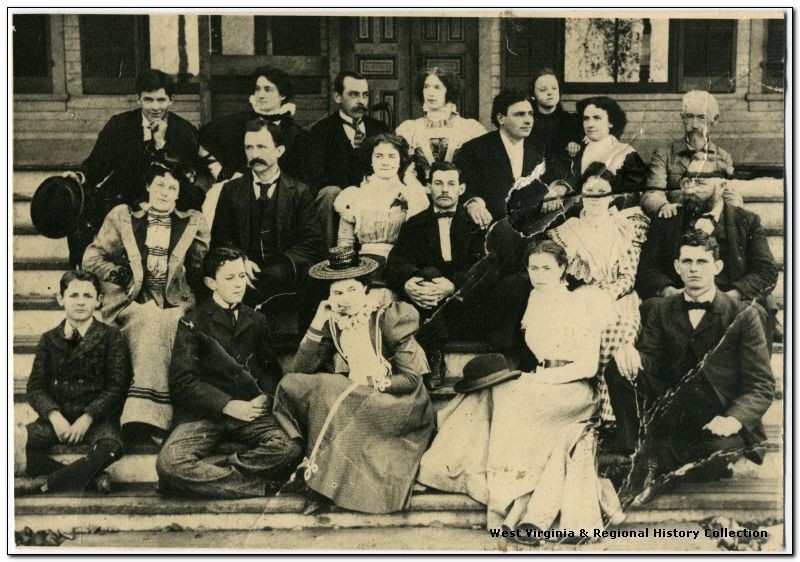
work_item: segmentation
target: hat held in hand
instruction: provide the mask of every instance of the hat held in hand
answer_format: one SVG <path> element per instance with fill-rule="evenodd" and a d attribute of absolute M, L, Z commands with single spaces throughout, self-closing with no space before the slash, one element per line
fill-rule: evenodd
<path fill-rule="evenodd" d="M 46 237 L 55 239 L 64 237 L 75 230 L 78 226 L 85 202 L 83 187 L 75 179 L 61 176 L 53 176 L 44 180 L 39 186 L 33 196 L 30 208 L 31 218 L 34 226 L 39 233 Z"/>
<path fill-rule="evenodd" d="M 500 352 L 476 356 L 465 364 L 463 371 L 463 378 L 454 385 L 454 391 L 461 393 L 467 393 L 487 388 L 511 380 L 521 377 L 521 371 L 508 369 L 505 357 Z"/>

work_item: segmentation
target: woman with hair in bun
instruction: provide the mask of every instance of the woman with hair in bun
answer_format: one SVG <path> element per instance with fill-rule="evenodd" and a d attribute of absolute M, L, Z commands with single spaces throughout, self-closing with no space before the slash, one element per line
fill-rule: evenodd
<path fill-rule="evenodd" d="M 423 185 L 427 183 L 429 169 L 434 162 L 452 162 L 456 151 L 466 142 L 486 133 L 485 129 L 477 120 L 464 118 L 458 113 L 456 105 L 461 89 L 461 84 L 458 76 L 439 67 L 434 67 L 417 77 L 416 96 L 423 105 L 423 117 L 406 120 L 398 126 L 396 133 L 406 139 L 409 145 L 417 178 Z"/>

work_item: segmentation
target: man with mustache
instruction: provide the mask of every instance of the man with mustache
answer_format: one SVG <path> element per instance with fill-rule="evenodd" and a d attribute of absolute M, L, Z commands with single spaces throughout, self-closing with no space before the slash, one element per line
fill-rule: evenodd
<path fill-rule="evenodd" d="M 200 129 L 200 141 L 204 149 L 214 157 L 221 167 L 218 180 L 231 179 L 237 173 L 246 174 L 248 160 L 242 148 L 246 125 L 250 120 L 259 117 L 280 127 L 285 141 L 285 149 L 280 158 L 280 164 L 284 171 L 311 188 L 314 196 L 322 184 L 321 163 L 321 151 L 315 138 L 294 120 L 295 106 L 291 101 L 294 89 L 290 76 L 280 69 L 264 66 L 255 69 L 251 77 L 249 102 L 251 110 L 224 115 L 209 122 Z"/>
<path fill-rule="evenodd" d="M 323 185 L 328 186 L 320 190 L 318 200 L 326 196 L 333 201 L 341 190 L 347 187 L 360 185 L 364 175 L 363 164 L 359 159 L 359 149 L 367 138 L 390 131 L 385 123 L 367 115 L 370 103 L 369 86 L 365 77 L 356 71 L 346 70 L 338 73 L 334 80 L 334 100 L 340 108 L 312 126 L 311 131 L 317 138 L 322 149 Z M 320 216 L 328 247 L 335 246 L 336 239 L 338 215 L 332 212 L 328 215 L 323 215 L 320 208 Z"/>
<path fill-rule="evenodd" d="M 256 306 L 281 293 L 304 292 L 307 288 L 309 267 L 322 259 L 325 250 L 322 233 L 316 216 L 310 188 L 283 171 L 278 162 L 286 150 L 282 127 L 257 117 L 246 123 L 243 144 L 249 170 L 246 174 L 224 184 L 220 194 L 212 229 L 211 247 L 234 247 L 246 254 L 245 267 L 249 288 L 244 299 L 245 304 Z"/>
<path fill-rule="evenodd" d="M 693 227 L 713 236 L 720 246 L 720 259 L 724 266 L 716 276 L 716 286 L 735 301 L 755 301 L 768 311 L 765 327 L 768 344 L 771 348 L 777 306 L 770 295 L 777 281 L 778 269 L 767 242 L 767 237 L 757 215 L 723 199 L 723 183 L 711 181 L 697 181 L 689 175 L 681 180 L 682 205 L 676 208 L 674 216 L 668 218 L 658 217 L 651 222 L 641 254 L 635 288 L 643 300 L 653 297 L 669 297 L 681 292 L 684 284 L 673 265 L 682 235 Z M 644 301 L 642 318 L 652 304 Z"/>
<path fill-rule="evenodd" d="M 472 339 L 479 337 L 475 328 L 475 317 L 469 318 L 461 304 L 453 302 L 446 311 L 441 309 L 443 303 L 456 293 L 469 276 L 471 268 L 485 255 L 484 246 L 485 232 L 471 220 L 459 199 L 466 187 L 460 178 L 460 172 L 453 163 L 437 162 L 431 166 L 428 187 L 432 204 L 425 210 L 409 219 L 402 227 L 397 241 L 388 257 L 386 272 L 387 281 L 391 288 L 411 302 L 419 311 L 423 322 L 436 315 L 435 321 L 424 324 L 418 335 L 419 341 L 428 356 L 432 374 L 424 380 L 429 389 L 434 389 L 442 386 L 445 373 L 441 345 L 451 338 Z M 475 302 L 473 294 L 470 302 Z"/>
<path fill-rule="evenodd" d="M 99 134 L 93 150 L 77 171 L 70 171 L 62 174 L 81 183 L 88 198 L 79 228 L 68 236 L 71 264 L 80 264 L 84 250 L 92 240 L 108 211 L 119 204 L 127 204 L 137 208 L 140 203 L 148 199 L 146 188 L 146 173 L 152 162 L 167 159 L 176 161 L 188 170 L 199 171 L 206 166 L 201 159 L 198 131 L 190 122 L 170 111 L 174 98 L 174 81 L 161 70 L 147 69 L 136 78 L 137 109 L 115 115 L 108 121 Z M 178 210 L 199 209 L 204 197 L 203 190 L 194 186 L 182 186 L 177 206 Z M 102 189 L 94 190 L 102 182 Z"/>
<path fill-rule="evenodd" d="M 708 91 L 692 90 L 683 95 L 681 116 L 685 133 L 685 137 L 674 142 L 669 146 L 656 149 L 653 153 L 646 185 L 648 191 L 643 194 L 640 204 L 649 216 L 673 217 L 681 203 L 681 192 L 665 190 L 679 190 L 681 180 L 685 174 L 717 174 L 722 178 L 732 176 L 734 171 L 731 155 L 710 140 L 710 131 L 720 118 L 718 102 Z M 724 189 L 722 194 L 728 203 L 739 206 L 743 204 L 741 196 L 733 190 Z"/>

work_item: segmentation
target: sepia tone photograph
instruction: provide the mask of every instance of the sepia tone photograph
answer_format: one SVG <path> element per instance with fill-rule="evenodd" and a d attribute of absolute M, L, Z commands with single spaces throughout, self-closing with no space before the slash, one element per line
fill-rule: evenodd
<path fill-rule="evenodd" d="M 8 554 L 254 553 L 669 553 L 792 552 L 791 386 L 784 375 L 791 367 L 791 283 L 790 195 L 791 96 L 792 11 L 596 9 L 220 9 L 8 9 L 9 263 L 13 265 L 8 332 Z"/>

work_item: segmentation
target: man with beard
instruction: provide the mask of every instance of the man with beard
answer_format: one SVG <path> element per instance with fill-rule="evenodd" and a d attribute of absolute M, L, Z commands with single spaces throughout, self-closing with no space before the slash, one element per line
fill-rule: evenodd
<path fill-rule="evenodd" d="M 648 215 L 666 218 L 674 216 L 681 202 L 680 183 L 684 175 L 713 174 L 722 177 L 731 177 L 734 171 L 732 159 L 729 153 L 710 140 L 710 131 L 720 118 L 718 102 L 708 91 L 692 90 L 683 95 L 681 116 L 685 133 L 683 138 L 674 142 L 668 147 L 660 147 L 653 152 L 646 184 L 648 191 L 643 194 L 640 204 Z M 725 189 L 723 193 L 725 200 L 732 205 L 742 206 L 741 196 L 734 191 Z"/>
<path fill-rule="evenodd" d="M 147 201 L 146 175 L 153 161 L 175 160 L 188 171 L 198 172 L 204 165 L 199 156 L 200 150 L 198 131 L 191 123 L 170 111 L 174 98 L 174 83 L 169 76 L 159 70 L 149 69 L 140 74 L 135 82 L 139 108 L 115 115 L 108 121 L 99 134 L 93 150 L 77 171 L 70 171 L 62 174 L 84 185 L 84 192 L 88 198 L 79 228 L 68 236 L 71 265 L 80 264 L 85 249 L 92 240 L 109 210 L 120 204 L 127 204 L 137 208 L 140 202 Z M 181 186 L 178 210 L 199 209 L 203 201 L 203 192 L 198 186 Z M 96 191 L 97 186 L 102 183 L 102 187 Z"/>
<path fill-rule="evenodd" d="M 635 288 L 642 299 L 654 297 L 669 297 L 681 292 L 684 284 L 673 264 L 682 235 L 693 227 L 713 236 L 720 246 L 720 259 L 725 266 L 716 276 L 716 286 L 735 301 L 756 301 L 768 311 L 765 330 L 770 348 L 777 306 L 770 295 L 777 281 L 778 269 L 769 247 L 765 232 L 757 215 L 725 201 L 723 197 L 724 184 L 718 180 L 696 181 L 690 177 L 681 180 L 683 205 L 676 208 L 675 216 L 667 218 L 657 217 L 650 225 L 641 254 Z M 644 302 L 642 307 L 644 319 L 652 303 Z"/>
<path fill-rule="evenodd" d="M 334 80 L 334 100 L 339 106 L 339 111 L 331 114 L 313 125 L 311 130 L 318 140 L 323 152 L 322 156 L 323 174 L 325 188 L 321 189 L 318 198 L 329 197 L 332 201 L 343 188 L 360 185 L 364 176 L 363 164 L 358 157 L 359 149 L 366 139 L 375 135 L 389 132 L 387 125 L 383 122 L 366 115 L 369 104 L 369 86 L 365 77 L 356 71 L 340 71 Z M 331 206 L 331 214 L 323 216 L 320 208 L 320 216 L 328 247 L 335 246 L 338 214 L 332 212 Z"/>
<path fill-rule="evenodd" d="M 308 281 L 307 270 L 313 264 L 321 260 L 324 254 L 323 236 L 315 215 L 314 202 L 309 187 L 282 171 L 279 162 L 286 149 L 282 127 L 261 118 L 255 118 L 246 123 L 243 143 L 249 172 L 224 184 L 220 194 L 212 229 L 211 247 L 234 247 L 246 254 L 245 267 L 249 289 L 244 299 L 245 304 L 255 306 L 283 293 L 303 293 L 307 288 Z"/>

